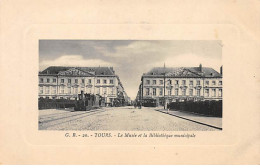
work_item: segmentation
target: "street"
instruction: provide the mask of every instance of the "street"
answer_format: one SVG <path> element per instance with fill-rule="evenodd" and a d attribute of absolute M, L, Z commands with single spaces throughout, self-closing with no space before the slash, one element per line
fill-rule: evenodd
<path fill-rule="evenodd" d="M 98 131 L 102 130 L 113 131 L 217 131 L 217 129 L 189 121 L 179 118 L 157 111 L 153 108 L 144 107 L 141 109 L 135 108 L 131 106 L 124 107 L 109 107 L 91 110 L 92 111 L 83 111 L 71 112 L 71 109 L 63 110 L 53 109 L 43 110 L 39 110 L 39 130 L 87 130 Z"/>

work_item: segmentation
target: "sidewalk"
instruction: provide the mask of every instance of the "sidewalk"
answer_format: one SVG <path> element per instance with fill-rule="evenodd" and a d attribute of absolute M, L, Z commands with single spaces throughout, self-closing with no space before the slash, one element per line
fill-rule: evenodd
<path fill-rule="evenodd" d="M 213 127 L 215 127 L 219 129 L 222 129 L 222 118 L 216 117 L 210 117 L 197 114 L 189 112 L 181 111 L 177 111 L 164 109 L 158 109 L 157 107 L 156 111 L 161 111 L 159 112 L 167 113 L 174 116 L 188 120 L 190 120 L 190 121 L 206 125 Z"/>

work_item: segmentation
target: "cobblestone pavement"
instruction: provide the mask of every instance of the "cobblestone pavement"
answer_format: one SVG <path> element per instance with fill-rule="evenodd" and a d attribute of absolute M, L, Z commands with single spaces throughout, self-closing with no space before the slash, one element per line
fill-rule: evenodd
<path fill-rule="evenodd" d="M 89 111 L 79 112 L 72 112 L 69 110 L 39 110 L 39 130 L 94 130 L 127 131 L 191 131 L 217 131 L 219 130 L 210 127 L 195 123 L 182 119 L 169 115 L 156 111 L 152 108 L 148 108 L 144 107 L 140 109 L 129 106 L 125 107 L 114 107 L 97 109 Z"/>

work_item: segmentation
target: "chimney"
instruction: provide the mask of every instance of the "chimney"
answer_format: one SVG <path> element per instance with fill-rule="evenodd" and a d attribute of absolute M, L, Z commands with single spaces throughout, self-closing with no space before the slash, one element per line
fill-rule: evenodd
<path fill-rule="evenodd" d="M 200 64 L 199 67 L 199 71 L 202 72 L 202 64 Z"/>
<path fill-rule="evenodd" d="M 223 66 L 221 66 L 220 69 L 220 74 L 223 75 Z"/>

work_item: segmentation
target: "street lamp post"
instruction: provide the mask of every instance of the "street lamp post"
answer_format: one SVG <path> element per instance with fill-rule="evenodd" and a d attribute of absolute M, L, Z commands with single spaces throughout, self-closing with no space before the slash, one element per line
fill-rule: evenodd
<path fill-rule="evenodd" d="M 164 109 L 166 109 L 165 104 L 166 104 L 165 91 L 165 80 L 166 76 L 164 75 L 166 75 L 165 64 L 164 62 L 164 74 L 163 72 L 164 78 Z"/>
<path fill-rule="evenodd" d="M 105 108 L 107 105 L 107 98 L 106 93 L 104 93 L 105 103 Z"/>

